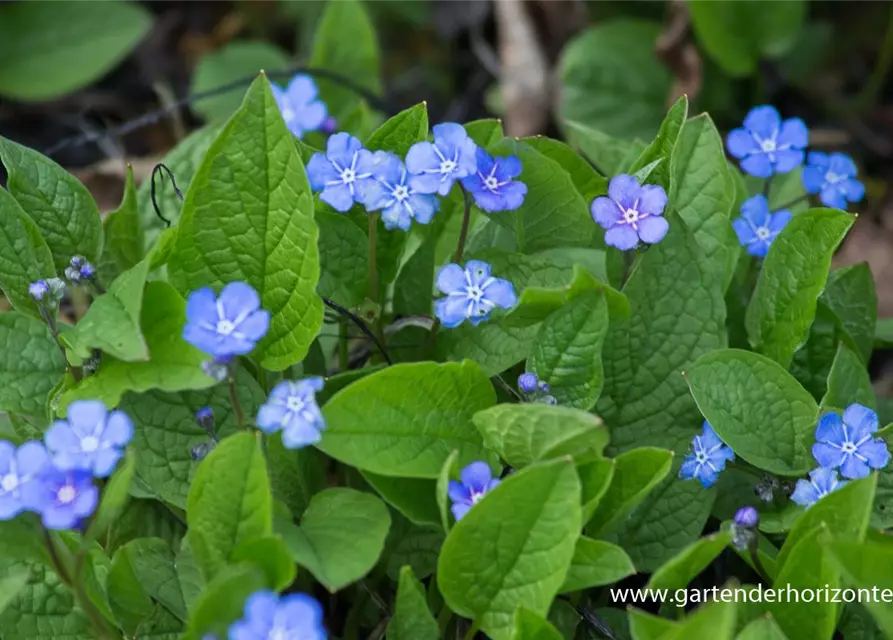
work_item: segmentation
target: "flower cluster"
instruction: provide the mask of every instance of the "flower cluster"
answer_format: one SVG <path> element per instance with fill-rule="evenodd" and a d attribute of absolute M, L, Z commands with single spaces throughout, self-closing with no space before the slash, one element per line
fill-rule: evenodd
<path fill-rule="evenodd" d="M 323 378 L 313 377 L 298 381 L 282 381 L 273 388 L 266 403 L 260 407 L 256 421 L 257 425 L 264 433 L 271 434 L 281 430 L 283 446 L 289 449 L 301 448 L 318 442 L 325 427 L 324 419 L 315 398 L 315 393 L 321 391 L 324 385 Z"/>
<path fill-rule="evenodd" d="M 133 425 L 127 415 L 120 411 L 109 412 L 102 402 L 94 400 L 73 401 L 68 408 L 68 420 L 57 420 L 45 434 L 44 443 L 29 441 L 18 447 L 7 441 L 0 441 L 0 520 L 9 520 L 24 511 L 31 511 L 39 514 L 45 527 L 52 529 L 71 529 L 93 513 L 98 503 L 99 492 L 92 479 L 108 477 L 117 465 L 133 435 Z"/>
<path fill-rule="evenodd" d="M 204 352 L 214 357 L 216 362 L 225 362 L 234 356 L 248 354 L 253 350 L 257 342 L 265 336 L 269 328 L 270 313 L 260 307 L 260 297 L 253 287 L 243 282 L 231 282 L 225 286 L 218 297 L 210 287 L 205 287 L 190 293 L 186 303 L 186 321 L 183 331 L 183 339 Z"/>
<path fill-rule="evenodd" d="M 551 388 L 548 383 L 539 379 L 534 373 L 526 372 L 519 376 L 518 381 L 518 386 L 523 394 L 533 401 L 539 401 L 548 404 L 557 404 L 556 398 L 550 394 Z"/>
<path fill-rule="evenodd" d="M 72 284 L 76 284 L 84 280 L 89 280 L 96 274 L 93 265 L 82 256 L 76 256 L 71 257 L 69 265 L 64 271 L 64 275 Z"/>
<path fill-rule="evenodd" d="M 496 488 L 500 483 L 499 479 L 493 477 L 490 467 L 486 462 L 476 461 L 465 467 L 460 473 L 461 482 L 450 480 L 448 487 L 448 494 L 452 503 L 451 510 L 457 522 L 489 492 Z"/>
<path fill-rule="evenodd" d="M 45 308 L 55 308 L 61 300 L 65 292 L 65 283 L 60 279 L 55 277 L 32 282 L 29 286 L 29 294 L 38 305 Z"/>
<path fill-rule="evenodd" d="M 327 640 L 327 632 L 323 624 L 323 611 L 317 600 L 310 596 L 302 593 L 293 593 L 281 597 L 271 591 L 263 590 L 254 593 L 246 600 L 242 618 L 231 624 L 228 631 L 228 640 L 268 640 L 272 639 Z"/>
<path fill-rule="evenodd" d="M 622 174 L 615 177 L 610 181 L 607 196 L 601 196 L 594 199 L 591 206 L 591 212 L 595 221 L 606 230 L 605 243 L 623 251 L 634 249 L 639 243 L 654 244 L 663 239 L 668 231 L 669 225 L 663 215 L 667 202 L 667 193 L 662 187 L 655 185 L 641 185 L 638 179 L 631 175 Z"/>
<path fill-rule="evenodd" d="M 724 470 L 727 461 L 734 461 L 735 455 L 731 448 L 725 445 L 712 428 L 709 422 L 705 420 L 702 426 L 702 433 L 693 438 L 691 452 L 687 454 L 679 471 L 679 477 L 686 480 L 698 479 L 704 488 L 709 488 L 716 483 L 719 473 Z"/>
<path fill-rule="evenodd" d="M 457 264 L 449 264 L 440 269 L 436 279 L 436 287 L 447 296 L 435 301 L 435 314 L 445 328 L 456 328 L 467 319 L 474 327 L 488 319 L 494 308 L 511 309 L 518 301 L 512 282 L 491 276 L 491 265 L 477 260 L 469 260 L 464 269 Z"/>
<path fill-rule="evenodd" d="M 369 213 L 380 211 L 385 228 L 408 231 L 413 220 L 421 224 L 428 224 L 439 209 L 438 196 L 447 196 L 457 180 L 473 196 L 478 207 L 489 212 L 518 209 L 522 203 L 527 191 L 526 185 L 515 180 L 521 173 L 521 162 L 517 157 L 495 158 L 490 156 L 469 137 L 464 127 L 455 123 L 443 123 L 433 127 L 433 142 L 425 141 L 414 144 L 409 150 L 404 161 L 392 152 L 366 150 L 358 139 L 342 131 L 328 138 L 326 152 L 314 154 L 307 166 L 307 173 L 312 190 L 320 192 L 320 199 L 339 212 L 347 212 L 356 203 L 362 204 Z"/>

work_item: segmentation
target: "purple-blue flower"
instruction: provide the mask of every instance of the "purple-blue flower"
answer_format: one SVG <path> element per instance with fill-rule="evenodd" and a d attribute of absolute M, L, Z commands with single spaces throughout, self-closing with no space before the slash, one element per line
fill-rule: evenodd
<path fill-rule="evenodd" d="M 50 460 L 42 443 L 32 441 L 26 442 L 17 448 L 9 441 L 0 441 L 0 520 L 10 520 L 24 510 L 34 510 L 40 505 L 39 476 Z"/>
<path fill-rule="evenodd" d="M 317 98 L 318 94 L 317 86 L 310 76 L 303 74 L 298 74 L 293 77 L 285 89 L 275 84 L 271 85 L 272 92 L 287 127 L 296 137 L 301 138 L 305 132 L 319 130 L 326 120 L 327 114 L 326 105 Z"/>
<path fill-rule="evenodd" d="M 500 483 L 499 479 L 493 478 L 491 469 L 487 463 L 480 461 L 476 461 L 465 467 L 460 473 L 461 482 L 450 480 L 448 487 L 448 494 L 452 502 L 451 510 L 457 522 L 490 491 L 497 487 Z"/>
<path fill-rule="evenodd" d="M 95 271 L 93 265 L 82 256 L 76 255 L 71 258 L 69 266 L 65 268 L 64 273 L 65 277 L 71 282 L 76 284 L 82 280 L 93 278 Z"/>
<path fill-rule="evenodd" d="M 360 140 L 344 132 L 331 135 L 327 142 L 326 154 L 318 153 L 314 154 L 307 165 L 306 170 L 311 187 L 315 191 L 321 191 L 320 199 L 339 212 L 347 212 L 355 202 L 364 203 L 367 196 L 367 191 L 375 186 L 375 180 L 372 175 L 374 164 L 373 154 L 362 146 Z"/>
<path fill-rule="evenodd" d="M 830 493 L 839 489 L 849 483 L 839 480 L 837 470 L 821 467 L 809 472 L 809 480 L 799 478 L 790 499 L 797 504 L 808 508 Z"/>
<path fill-rule="evenodd" d="M 732 449 L 725 445 L 715 432 L 709 423 L 705 420 L 702 426 L 702 433 L 693 438 L 691 452 L 687 454 L 679 472 L 679 477 L 687 480 L 698 479 L 705 489 L 715 485 L 719 473 L 724 470 L 727 461 L 733 461 L 735 456 Z"/>
<path fill-rule="evenodd" d="M 80 400 L 70 403 L 67 412 L 67 420 L 56 420 L 45 434 L 45 443 L 55 466 L 64 471 L 75 469 L 89 471 L 98 478 L 106 477 L 111 474 L 124 452 L 124 448 L 133 437 L 133 423 L 123 411 L 113 411 L 109 413 L 105 405 L 99 400 Z"/>
<path fill-rule="evenodd" d="M 409 183 L 409 176 L 403 163 L 398 156 L 392 153 L 380 151 L 374 153 L 374 167 L 372 172 L 376 182 L 366 190 L 365 205 L 368 211 L 381 210 L 381 218 L 387 230 L 398 228 L 404 231 L 409 231 L 413 219 L 424 225 L 429 223 L 439 208 L 439 202 L 435 195 L 416 192 Z"/>
<path fill-rule="evenodd" d="M 749 254 L 756 257 L 765 257 L 771 245 L 775 238 L 792 218 L 792 214 L 786 210 L 780 210 L 770 214 L 768 199 L 762 195 L 756 195 L 743 203 L 740 209 L 741 216 L 732 221 L 732 225 L 738 237 L 739 243 L 746 248 Z"/>
<path fill-rule="evenodd" d="M 91 516 L 98 503 L 99 492 L 93 483 L 93 476 L 89 471 L 79 470 L 62 470 L 52 465 L 47 465 L 41 474 L 37 482 L 38 491 L 36 511 L 41 514 L 43 525 L 49 529 L 72 529 L 83 519 Z"/>
<path fill-rule="evenodd" d="M 522 172 L 522 163 L 517 157 L 511 156 L 500 158 L 492 157 L 479 147 L 476 150 L 476 158 L 477 170 L 472 174 L 460 180 L 462 184 L 468 192 L 472 194 L 476 203 L 480 209 L 489 212 L 493 212 L 516 209 L 520 207 L 527 192 L 527 186 L 522 182 L 514 181 Z"/>
<path fill-rule="evenodd" d="M 317 443 L 321 438 L 321 433 L 325 428 L 325 422 L 315 398 L 315 393 L 322 390 L 325 381 L 320 377 L 312 377 L 297 381 L 283 381 L 276 385 L 270 394 L 266 403 L 260 407 L 256 421 L 259 428 L 267 434 L 282 430 L 282 441 L 285 448 L 294 449 Z"/>
<path fill-rule="evenodd" d="M 262 339 L 269 329 L 270 313 L 260 308 L 260 299 L 254 288 L 243 282 L 231 282 L 225 286 L 217 298 L 210 287 L 204 287 L 190 293 L 186 306 L 186 322 L 183 332 L 183 339 L 207 354 L 219 358 L 226 358 L 235 355 L 244 355 L 251 352 L 258 341 Z"/>
<path fill-rule="evenodd" d="M 489 264 L 475 260 L 469 260 L 464 270 L 457 264 L 447 264 L 437 274 L 436 287 L 447 296 L 435 301 L 435 314 L 445 328 L 454 328 L 467 319 L 475 326 L 488 319 L 494 307 L 509 309 L 516 304 L 517 298 L 513 285 L 509 281 L 491 276 L 491 268 Z"/>
<path fill-rule="evenodd" d="M 246 601 L 243 618 L 233 623 L 228 629 L 228 640 L 327 640 L 327 633 L 323 623 L 323 611 L 317 600 L 303 593 L 293 593 L 281 597 L 270 591 L 264 590 L 253 593 Z"/>
<path fill-rule="evenodd" d="M 734 516 L 734 522 L 738 527 L 755 528 L 759 525 L 759 514 L 755 508 L 751 506 L 746 506 L 739 509 Z"/>
<path fill-rule="evenodd" d="M 890 456 L 886 443 L 881 439 L 873 437 L 878 429 L 878 416 L 874 411 L 860 404 L 851 404 L 844 412 L 842 417 L 834 412 L 825 413 L 819 420 L 815 435 L 817 442 L 813 445 L 812 454 L 822 468 L 839 468 L 842 476 L 849 479 L 857 479 L 865 477 L 870 473 L 870 469 L 882 469 L 887 466 Z"/>
<path fill-rule="evenodd" d="M 778 111 L 771 105 L 756 106 L 748 113 L 741 128 L 735 129 L 729 133 L 726 143 L 727 149 L 732 156 L 740 160 L 742 170 L 749 174 L 763 178 L 769 178 L 775 173 L 787 173 L 803 163 L 806 148 L 808 144 L 808 130 L 804 122 L 798 118 L 792 118 L 782 121 Z"/>
<path fill-rule="evenodd" d="M 41 280 L 33 282 L 29 286 L 29 294 L 34 300 L 39 302 L 43 300 L 47 293 L 49 293 L 49 286 L 45 280 Z"/>
<path fill-rule="evenodd" d="M 662 187 L 655 185 L 641 185 L 634 176 L 623 174 L 613 177 L 609 184 L 608 196 L 601 196 L 594 199 L 591 206 L 591 212 L 595 221 L 606 230 L 605 243 L 624 251 L 634 248 L 641 241 L 650 244 L 656 243 L 663 239 L 669 228 L 667 220 L 662 216 L 667 202 L 667 194 Z"/>
<path fill-rule="evenodd" d="M 821 201 L 825 206 L 842 209 L 846 209 L 848 202 L 860 202 L 865 194 L 864 185 L 854 178 L 858 172 L 857 168 L 851 158 L 844 154 L 838 153 L 827 154 L 813 151 L 807 155 L 807 165 L 802 172 L 802 182 L 807 193 L 813 194 L 818 193 Z"/>
<path fill-rule="evenodd" d="M 533 393 L 537 388 L 539 380 L 535 373 L 525 372 L 518 377 L 518 385 L 521 391 L 525 393 Z"/>
<path fill-rule="evenodd" d="M 32 282 L 29 286 L 29 295 L 42 306 L 55 306 L 60 301 L 64 294 L 65 290 L 65 283 L 60 279 L 56 277 Z"/>
<path fill-rule="evenodd" d="M 443 123 L 433 127 L 434 143 L 426 141 L 415 143 L 409 150 L 406 157 L 406 167 L 411 175 L 410 184 L 417 193 L 448 195 L 455 181 L 472 174 L 477 170 L 476 153 L 477 146 L 461 125 L 454 123 Z"/>

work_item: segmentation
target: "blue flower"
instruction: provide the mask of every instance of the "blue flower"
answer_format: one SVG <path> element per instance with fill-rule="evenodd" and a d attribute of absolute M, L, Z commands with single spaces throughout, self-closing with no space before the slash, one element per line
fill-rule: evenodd
<path fill-rule="evenodd" d="M 808 144 L 808 129 L 801 119 L 793 118 L 782 121 L 778 111 L 772 106 L 765 105 L 754 107 L 745 118 L 743 128 L 735 129 L 729 133 L 726 143 L 727 149 L 732 156 L 741 160 L 741 169 L 747 173 L 762 178 L 769 178 L 775 173 L 787 173 L 803 163 L 804 151 Z"/>
<path fill-rule="evenodd" d="M 476 171 L 476 152 L 477 146 L 461 125 L 454 123 L 443 123 L 433 127 L 434 143 L 425 141 L 416 143 L 409 150 L 406 157 L 406 166 L 411 175 L 410 183 L 416 192 L 428 194 L 436 193 L 446 197 L 456 180 L 469 176 Z"/>
<path fill-rule="evenodd" d="M 436 281 L 437 288 L 448 296 L 435 301 L 435 313 L 445 328 L 454 328 L 467 319 L 475 326 L 488 319 L 494 307 L 508 309 L 516 305 L 517 299 L 512 283 L 506 280 L 492 277 L 490 265 L 481 261 L 472 260 L 467 262 L 464 270 L 457 264 L 447 264 L 439 271 Z"/>
<path fill-rule="evenodd" d="M 29 293 L 34 300 L 39 302 L 43 300 L 45 296 L 49 293 L 49 286 L 45 280 L 40 280 L 30 284 L 28 289 Z"/>
<path fill-rule="evenodd" d="M 342 131 L 330 137 L 327 142 L 326 154 L 318 153 L 314 154 L 307 165 L 306 170 L 311 187 L 315 191 L 321 191 L 320 199 L 339 212 L 347 212 L 355 202 L 364 203 L 368 190 L 375 186 L 375 181 L 372 175 L 374 164 L 373 154 L 362 146 L 360 140 Z"/>
<path fill-rule="evenodd" d="M 249 285 L 243 282 L 233 282 L 226 285 L 218 298 L 209 286 L 190 292 L 186 305 L 186 322 L 183 332 L 183 339 L 204 352 L 217 358 L 225 358 L 235 355 L 244 355 L 251 352 L 258 341 L 262 339 L 269 329 L 270 313 L 260 308 L 260 299 L 256 291 Z"/>
<path fill-rule="evenodd" d="M 533 373 L 527 372 L 520 375 L 518 379 L 518 385 L 521 390 L 526 393 L 531 393 L 535 391 L 539 382 L 538 377 Z"/>
<path fill-rule="evenodd" d="M 817 442 L 813 445 L 812 454 L 822 468 L 840 468 L 841 476 L 850 479 L 857 479 L 865 477 L 870 473 L 870 468 L 881 469 L 887 466 L 890 456 L 886 443 L 881 439 L 873 437 L 878 429 L 878 418 L 875 412 L 861 404 L 852 404 L 844 411 L 842 419 L 837 413 L 831 412 L 824 414 L 819 420 L 815 435 Z"/>
<path fill-rule="evenodd" d="M 93 277 L 95 273 L 93 265 L 82 256 L 76 255 L 71 258 L 69 265 L 64 271 L 65 277 L 71 282 L 75 284 L 84 279 L 89 279 Z"/>
<path fill-rule="evenodd" d="M 461 180 L 462 185 L 472 194 L 478 207 L 487 212 L 493 212 L 516 209 L 520 207 L 527 192 L 527 185 L 521 182 L 513 181 L 522 173 L 522 165 L 518 157 L 493 158 L 482 149 L 478 147 L 476 151 L 476 160 L 477 168 L 475 172 Z"/>
<path fill-rule="evenodd" d="M 490 491 L 496 488 L 500 483 L 500 479 L 494 479 L 489 465 L 481 461 L 476 461 L 465 467 L 460 473 L 461 482 L 450 480 L 448 487 L 448 494 L 452 502 L 451 510 L 457 522 Z"/>
<path fill-rule="evenodd" d="M 89 471 L 99 478 L 107 477 L 114 469 L 123 454 L 123 449 L 133 437 L 133 424 L 126 414 L 120 411 L 113 411 L 109 414 L 105 405 L 99 400 L 80 400 L 71 403 L 67 409 L 68 420 L 56 420 L 45 435 L 45 441 L 54 465 L 64 471 L 75 469 Z"/>
<path fill-rule="evenodd" d="M 23 511 L 36 509 L 40 503 L 39 476 L 50 460 L 42 443 L 31 441 L 23 444 L 17 448 L 9 441 L 0 441 L 0 520 L 10 520 Z"/>
<path fill-rule="evenodd" d="M 695 436 L 692 442 L 692 452 L 687 454 L 679 472 L 679 477 L 687 480 L 698 479 L 705 489 L 715 485 L 719 473 L 724 470 L 726 462 L 734 460 L 734 454 L 731 448 L 725 445 L 716 434 L 709 423 L 705 420 L 702 427 L 702 434 Z"/>
<path fill-rule="evenodd" d="M 83 470 L 62 470 L 52 465 L 47 465 L 39 477 L 37 485 L 38 492 L 35 511 L 41 514 L 43 525 L 49 529 L 72 529 L 83 519 L 90 516 L 98 504 L 99 490 L 94 486 L 91 473 Z"/>
<path fill-rule="evenodd" d="M 755 508 L 751 506 L 746 506 L 739 509 L 734 516 L 734 522 L 738 527 L 755 528 L 759 525 L 759 514 Z"/>
<path fill-rule="evenodd" d="M 320 441 L 322 432 L 325 428 L 325 422 L 315 398 L 315 393 L 321 391 L 324 385 L 323 378 L 313 377 L 298 381 L 283 381 L 276 385 L 270 394 L 267 403 L 261 406 L 257 418 L 257 426 L 268 435 L 281 429 L 283 445 L 289 449 L 297 449 Z"/>
<path fill-rule="evenodd" d="M 825 496 L 849 483 L 845 481 L 840 481 L 836 470 L 822 467 L 818 467 L 809 473 L 809 480 L 799 479 L 791 496 L 791 500 L 797 504 L 808 508 Z"/>
<path fill-rule="evenodd" d="M 196 422 L 205 429 L 213 429 L 215 421 L 213 410 L 210 406 L 206 406 L 199 409 L 195 414 Z"/>
<path fill-rule="evenodd" d="M 591 206 L 591 212 L 595 221 L 606 230 L 605 243 L 624 251 L 635 248 L 640 240 L 649 244 L 657 243 L 665 237 L 669 226 L 667 220 L 662 217 L 667 201 L 667 194 L 662 187 L 655 185 L 647 185 L 641 186 L 634 176 L 623 174 L 613 177 L 609 184 L 608 197 L 601 196 L 594 199 Z"/>
<path fill-rule="evenodd" d="M 327 114 L 326 104 L 317 99 L 318 92 L 316 84 L 310 76 L 303 74 L 299 74 L 294 76 L 284 90 L 275 84 L 270 85 L 278 107 L 287 127 L 296 137 L 301 138 L 305 132 L 319 130 L 326 120 Z"/>
<path fill-rule="evenodd" d="M 29 295 L 42 306 L 54 307 L 61 300 L 64 295 L 65 289 L 65 283 L 60 279 L 56 277 L 32 282 L 29 286 Z"/>
<path fill-rule="evenodd" d="M 368 211 L 382 210 L 381 218 L 386 229 L 401 228 L 404 232 L 409 230 L 413 219 L 422 224 L 428 224 L 438 210 L 440 204 L 434 195 L 417 193 L 408 183 L 409 179 L 405 166 L 398 156 L 392 153 L 379 151 L 374 154 L 374 162 L 373 175 L 376 181 L 366 192 L 365 205 Z"/>
<path fill-rule="evenodd" d="M 818 193 L 821 201 L 825 206 L 842 209 L 846 209 L 848 202 L 858 202 L 862 200 L 865 194 L 864 185 L 855 178 L 858 172 L 857 168 L 851 158 L 841 153 L 833 153 L 829 155 L 821 152 L 810 152 L 807 158 L 807 164 L 802 173 L 802 182 L 807 193 L 813 194 Z"/>
<path fill-rule="evenodd" d="M 228 640 L 326 640 L 327 633 L 323 623 L 323 612 L 319 603 L 311 596 L 301 593 L 294 593 L 280 597 L 271 591 L 264 590 L 253 593 L 245 602 L 243 618 L 233 623 L 228 629 Z"/>
<path fill-rule="evenodd" d="M 764 195 L 757 195 L 745 201 L 740 208 L 741 216 L 733 221 L 732 225 L 738 237 L 739 243 L 746 248 L 749 254 L 756 257 L 765 257 L 771 245 L 775 238 L 792 218 L 792 214 L 786 210 L 780 210 L 770 214 L 768 201 Z"/>

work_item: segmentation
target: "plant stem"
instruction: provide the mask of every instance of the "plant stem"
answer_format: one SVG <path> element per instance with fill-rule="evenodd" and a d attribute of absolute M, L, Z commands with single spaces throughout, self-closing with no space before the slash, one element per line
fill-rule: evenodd
<path fill-rule="evenodd" d="M 73 367 L 68 359 L 66 350 L 59 338 L 59 331 L 54 314 L 42 306 L 39 306 L 39 311 L 41 316 L 47 324 L 55 341 L 65 363 L 67 372 L 71 374 L 75 382 L 79 382 L 81 378 L 80 369 Z"/>
<path fill-rule="evenodd" d="M 439 631 L 441 636 L 444 636 L 447 627 L 453 616 L 453 612 L 450 607 L 445 604 L 441 610 L 438 616 L 437 621 Z"/>
<path fill-rule="evenodd" d="M 473 640 L 479 629 L 479 625 L 474 621 L 465 636 L 464 635 L 464 640 Z"/>
<path fill-rule="evenodd" d="M 471 208 L 472 203 L 470 195 L 460 183 L 460 188 L 463 196 L 464 208 L 462 221 L 454 261 L 457 264 L 461 263 L 469 229 Z"/>
<path fill-rule="evenodd" d="M 869 79 L 856 101 L 856 105 L 863 108 L 868 106 L 875 101 L 883 85 L 893 63 L 893 8 L 891 8 L 884 37 L 875 66 Z"/>
<path fill-rule="evenodd" d="M 768 576 L 769 576 L 762 564 L 759 558 L 757 545 L 758 539 L 756 535 L 753 535 L 753 541 L 748 546 L 749 554 L 754 567 L 762 578 L 767 584 L 771 584 L 772 582 Z"/>
<path fill-rule="evenodd" d="M 379 298 L 379 288 L 377 267 L 376 260 L 376 227 L 378 216 L 377 212 L 368 216 L 369 222 L 368 232 L 369 246 L 369 282 L 370 290 L 369 297 L 372 301 L 377 303 Z"/>
<path fill-rule="evenodd" d="M 227 379 L 230 399 L 236 417 L 238 429 L 243 429 L 245 425 L 244 416 L 238 397 L 235 382 L 235 376 L 237 364 L 236 359 L 230 365 Z"/>
<path fill-rule="evenodd" d="M 339 371 L 343 372 L 348 370 L 349 363 L 348 327 L 346 318 L 341 318 L 339 325 Z"/>
<path fill-rule="evenodd" d="M 776 211 L 789 209 L 789 208 L 809 199 L 810 195 L 805 193 L 804 195 L 800 196 L 795 199 L 775 208 Z"/>
<path fill-rule="evenodd" d="M 771 188 L 772 181 L 774 176 L 771 176 L 765 180 L 762 191 L 762 195 L 768 199 Z"/>

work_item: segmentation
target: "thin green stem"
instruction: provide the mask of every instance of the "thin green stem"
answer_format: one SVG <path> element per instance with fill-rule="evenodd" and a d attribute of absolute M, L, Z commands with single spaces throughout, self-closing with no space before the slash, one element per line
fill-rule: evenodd
<path fill-rule="evenodd" d="M 369 298 L 374 302 L 378 303 L 379 297 L 379 291 L 378 274 L 376 260 L 376 229 L 378 214 L 374 213 L 368 216 L 369 220 L 368 232 L 369 248 L 369 281 L 370 291 Z"/>
<path fill-rule="evenodd" d="M 229 369 L 227 381 L 232 407 L 236 417 L 238 429 L 243 429 L 245 425 L 244 413 L 241 407 L 237 392 L 235 381 L 235 376 L 237 364 L 237 360 L 234 360 Z"/>
<path fill-rule="evenodd" d="M 48 326 L 65 363 L 67 372 L 71 374 L 75 382 L 79 382 L 81 378 L 81 373 L 79 368 L 73 367 L 68 359 L 66 350 L 59 338 L 59 332 L 54 313 L 41 305 L 39 309 L 40 314 Z"/>
<path fill-rule="evenodd" d="M 339 324 L 339 371 L 347 371 L 349 366 L 348 326 L 346 318 L 341 318 Z"/>
<path fill-rule="evenodd" d="M 804 194 L 780 206 L 774 208 L 775 211 L 786 210 L 793 206 L 794 206 L 808 200 L 811 196 L 808 194 Z"/>
<path fill-rule="evenodd" d="M 751 542 L 748 546 L 749 555 L 754 567 L 763 580 L 768 584 L 771 584 L 772 582 L 759 557 L 758 548 L 758 538 L 755 533 Z"/>
<path fill-rule="evenodd" d="M 888 16 L 888 21 L 884 37 L 875 66 L 868 81 L 864 86 L 856 101 L 856 105 L 864 108 L 874 102 L 881 90 L 893 64 L 893 8 L 892 6 Z"/>
<path fill-rule="evenodd" d="M 445 603 L 439 614 L 437 620 L 438 628 L 441 636 L 444 636 L 447 627 L 453 616 L 453 610 L 447 605 Z"/>
<path fill-rule="evenodd" d="M 479 626 L 477 622 L 473 622 L 471 626 L 468 630 L 464 637 L 464 640 L 473 640 L 479 629 Z"/>

